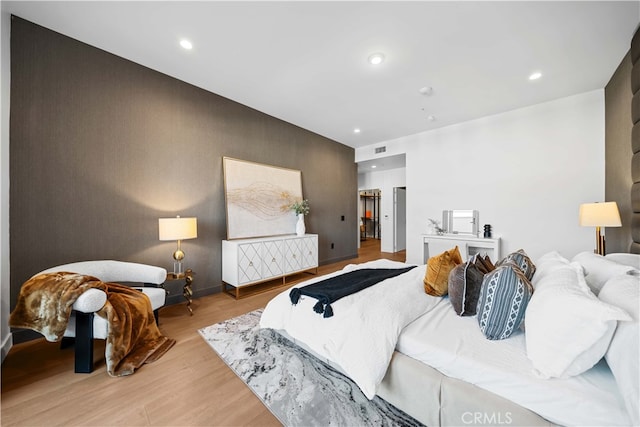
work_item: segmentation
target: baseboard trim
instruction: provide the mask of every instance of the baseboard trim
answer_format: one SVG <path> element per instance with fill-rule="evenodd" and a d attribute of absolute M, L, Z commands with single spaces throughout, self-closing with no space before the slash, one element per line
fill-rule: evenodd
<path fill-rule="evenodd" d="M 2 344 L 1 351 L 1 356 L 0 363 L 4 362 L 5 359 L 13 345 L 13 337 L 11 331 L 5 338 Z"/>

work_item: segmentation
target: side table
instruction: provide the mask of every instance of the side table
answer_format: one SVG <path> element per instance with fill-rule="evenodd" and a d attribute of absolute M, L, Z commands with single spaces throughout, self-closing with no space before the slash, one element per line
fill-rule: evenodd
<path fill-rule="evenodd" d="M 187 269 L 184 273 L 180 273 L 168 272 L 166 280 L 177 280 L 184 279 L 185 283 L 183 287 L 183 295 L 186 301 L 186 306 L 190 314 L 193 315 L 193 311 L 191 307 L 193 294 L 191 285 L 195 274 L 191 269 Z"/>

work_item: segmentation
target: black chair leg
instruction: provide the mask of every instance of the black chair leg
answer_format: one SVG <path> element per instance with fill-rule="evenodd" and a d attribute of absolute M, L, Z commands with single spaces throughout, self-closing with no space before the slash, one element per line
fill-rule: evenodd
<path fill-rule="evenodd" d="M 75 373 L 89 373 L 93 371 L 93 313 L 86 313 L 75 311 L 76 321 L 75 354 Z"/>
<path fill-rule="evenodd" d="M 65 349 L 70 347 L 74 347 L 75 343 L 75 338 L 71 337 L 63 337 L 61 341 L 60 347 L 61 349 Z"/>

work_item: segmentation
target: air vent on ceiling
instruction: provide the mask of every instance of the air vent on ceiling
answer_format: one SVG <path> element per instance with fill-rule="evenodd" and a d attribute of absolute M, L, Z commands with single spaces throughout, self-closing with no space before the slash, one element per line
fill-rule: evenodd
<path fill-rule="evenodd" d="M 375 154 L 383 153 L 386 152 L 386 146 L 382 146 L 384 147 L 379 147 L 375 148 Z"/>

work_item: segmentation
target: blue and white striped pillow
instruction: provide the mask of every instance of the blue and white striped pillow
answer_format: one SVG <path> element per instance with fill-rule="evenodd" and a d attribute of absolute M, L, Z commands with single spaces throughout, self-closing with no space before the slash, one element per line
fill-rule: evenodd
<path fill-rule="evenodd" d="M 477 319 L 481 330 L 485 337 L 492 340 L 505 339 L 512 335 L 515 330 L 519 328 L 524 318 L 526 309 L 533 292 L 533 287 L 523 272 L 513 264 L 505 264 L 484 276 L 477 307 Z"/>

